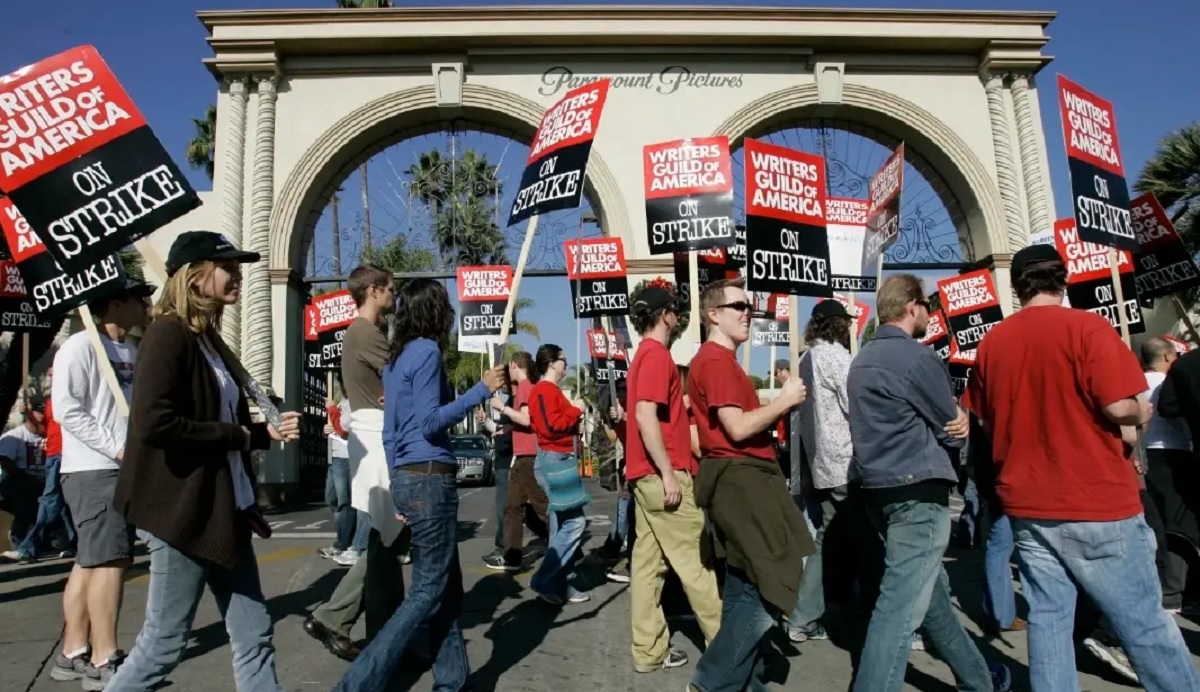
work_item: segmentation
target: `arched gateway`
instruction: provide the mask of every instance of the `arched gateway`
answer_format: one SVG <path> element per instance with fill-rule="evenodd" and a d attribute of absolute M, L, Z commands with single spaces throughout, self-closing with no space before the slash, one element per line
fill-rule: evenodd
<path fill-rule="evenodd" d="M 726 134 L 737 148 L 745 137 L 766 136 L 786 122 L 837 122 L 889 148 L 904 140 L 909 168 L 925 179 L 965 249 L 961 260 L 994 269 L 1001 292 L 1009 291 L 1008 259 L 1034 232 L 1049 230 L 1052 217 L 1048 167 L 1034 75 L 1051 60 L 1041 53 L 1052 13 L 692 7 L 605 7 L 566 6 L 371 10 L 236 11 L 199 13 L 215 55 L 204 62 L 220 81 L 214 191 L 197 213 L 172 225 L 179 230 L 205 223 L 270 259 L 249 272 L 241 314 L 227 319 L 226 331 L 253 375 L 273 384 L 292 407 L 300 404 L 302 262 L 318 216 L 341 179 L 368 156 L 407 133 L 458 118 L 530 138 L 544 109 L 571 87 L 605 75 L 614 79 L 587 173 L 587 194 L 604 232 L 624 238 L 633 281 L 671 271 L 669 259 L 648 256 L 642 190 L 642 145 L 681 137 Z M 297 459 L 280 457 L 266 464 L 264 483 L 295 483 Z M 170 229 L 153 240 L 164 249 L 173 234 Z"/>

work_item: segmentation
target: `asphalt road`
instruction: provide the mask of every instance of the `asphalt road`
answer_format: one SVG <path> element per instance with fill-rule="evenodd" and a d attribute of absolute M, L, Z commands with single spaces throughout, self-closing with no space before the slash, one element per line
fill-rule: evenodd
<path fill-rule="evenodd" d="M 604 582 L 602 566 L 592 560 L 580 574 L 594 585 L 591 602 L 554 609 L 533 599 L 527 585 L 531 571 L 511 576 L 485 569 L 479 559 L 492 549 L 495 527 L 492 488 L 461 488 L 460 549 L 467 590 L 462 618 L 476 690 L 513 692 L 682 691 L 698 658 L 699 633 L 692 621 L 673 620 L 673 644 L 688 653 L 693 663 L 676 670 L 636 675 L 630 659 L 630 616 L 628 586 Z M 315 508 L 270 517 L 276 533 L 272 539 L 256 543 L 262 580 L 276 628 L 277 664 L 281 683 L 287 692 L 323 692 L 332 688 L 349 665 L 331 655 L 300 629 L 305 612 L 326 598 L 345 571 L 316 555 L 316 549 L 330 542 L 332 522 L 325 509 Z M 0 692 L 48 692 L 79 688 L 49 680 L 48 667 L 61 644 L 61 590 L 71 563 L 58 559 L 31 565 L 0 566 Z M 171 676 L 171 689 L 185 692 L 234 691 L 227 636 L 211 596 L 204 596 L 183 662 Z M 784 647 L 787 679 L 771 689 L 811 692 L 846 689 L 850 679 L 850 655 L 831 640 Z M 952 553 L 947 562 L 964 622 L 978 638 L 982 559 L 978 551 Z M 148 579 L 146 556 L 141 555 L 128 577 L 119 631 L 123 648 L 130 649 L 143 620 Z M 927 652 L 912 653 L 905 690 L 948 692 L 954 689 L 948 667 Z M 1018 690 L 1026 689 L 1026 638 L 1023 633 L 978 640 L 990 659 L 1011 664 Z M 616 497 L 593 484 L 587 551 L 599 546 L 610 528 Z M 1078 656 L 1084 690 L 1103 692 L 1132 689 L 1084 654 Z M 399 682 L 394 689 L 431 690 L 432 680 L 429 672 L 409 671 L 416 679 Z M 1194 624 L 1182 621 L 1192 651 L 1200 651 L 1200 634 Z"/>

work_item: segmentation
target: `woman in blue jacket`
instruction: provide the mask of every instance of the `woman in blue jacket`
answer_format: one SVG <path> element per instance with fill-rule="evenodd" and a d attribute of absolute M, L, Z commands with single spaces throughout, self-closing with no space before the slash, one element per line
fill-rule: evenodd
<path fill-rule="evenodd" d="M 444 285 L 430 279 L 416 279 L 403 284 L 397 296 L 395 331 L 390 359 L 382 374 L 385 393 L 383 442 L 391 467 L 391 492 L 398 516 L 411 527 L 412 587 L 405 600 L 346 673 L 334 692 L 381 692 L 389 687 L 413 635 L 426 627 L 434 657 L 434 690 L 453 692 L 466 688 L 469 669 L 461 627 L 458 620 L 463 593 L 462 575 L 457 546 L 457 461 L 450 444 L 449 428 L 462 420 L 472 408 L 483 404 L 504 382 L 503 364 L 486 372 L 481 381 L 457 399 L 445 373 L 443 361 L 455 315 Z"/>

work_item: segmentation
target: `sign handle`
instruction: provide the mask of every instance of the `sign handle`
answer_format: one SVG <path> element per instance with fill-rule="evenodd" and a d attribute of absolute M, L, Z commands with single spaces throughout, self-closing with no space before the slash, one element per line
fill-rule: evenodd
<path fill-rule="evenodd" d="M 1172 294 L 1171 298 L 1179 317 L 1190 334 L 1194 343 L 1200 346 L 1200 333 L 1197 329 L 1190 316 L 1186 307 L 1178 294 Z"/>
<path fill-rule="evenodd" d="M 609 393 L 611 402 L 617 403 L 617 397 L 615 383 L 615 369 L 613 363 L 614 355 L 610 352 L 608 336 L 611 332 L 614 342 L 619 341 L 619 335 L 613 329 L 610 316 L 601 316 L 601 327 L 605 335 L 605 345 L 606 369 L 608 376 L 607 386 Z M 608 411 L 601 411 L 601 416 L 607 415 Z"/>
<path fill-rule="evenodd" d="M 850 353 L 852 357 L 856 355 L 859 349 L 857 319 L 852 315 L 852 319 L 849 326 L 850 348 Z M 849 291 L 848 295 L 851 314 L 856 305 L 856 291 Z"/>
<path fill-rule="evenodd" d="M 28 332 L 22 334 L 22 371 L 21 390 L 23 395 L 27 392 L 29 377 L 30 366 L 29 361 L 30 341 L 30 337 Z"/>
<path fill-rule="evenodd" d="M 698 263 L 698 251 L 688 251 L 689 313 L 690 311 L 689 330 L 692 335 L 693 344 L 699 345 L 701 333 L 699 297 L 700 293 Z"/>
<path fill-rule="evenodd" d="M 769 347 L 769 363 L 770 361 L 768 376 L 770 392 L 773 396 L 776 388 L 775 384 L 774 365 L 777 358 L 777 345 L 773 342 Z"/>
<path fill-rule="evenodd" d="M 507 342 L 510 332 L 510 325 L 515 309 L 515 305 L 519 292 L 520 283 L 539 221 L 539 215 L 533 215 L 529 220 L 514 275 L 509 298 L 506 306 L 499 339 L 501 346 Z M 496 366 L 496 349 L 489 349 L 489 361 L 492 368 Z"/>
<path fill-rule="evenodd" d="M 79 315 L 92 347 L 96 355 L 101 374 L 114 398 L 121 416 L 128 419 L 129 415 L 129 406 L 102 341 L 91 311 L 87 304 L 78 308 Z"/>
<path fill-rule="evenodd" d="M 799 378 L 799 364 L 800 336 L 798 316 L 799 311 L 797 295 L 789 295 L 788 299 L 789 311 L 789 318 L 788 323 L 789 334 L 790 374 L 792 378 Z"/>
<path fill-rule="evenodd" d="M 1114 247 L 1108 247 L 1108 258 L 1114 290 L 1114 294 L 1118 309 L 1119 323 L 1121 335 L 1127 346 L 1131 346 L 1131 341 L 1124 297 L 1120 279 L 1118 263 L 1118 252 Z"/>
<path fill-rule="evenodd" d="M 334 381 L 334 374 L 332 370 L 326 372 L 327 397 L 330 401 L 334 399 L 333 395 L 334 393 L 333 387 Z"/>

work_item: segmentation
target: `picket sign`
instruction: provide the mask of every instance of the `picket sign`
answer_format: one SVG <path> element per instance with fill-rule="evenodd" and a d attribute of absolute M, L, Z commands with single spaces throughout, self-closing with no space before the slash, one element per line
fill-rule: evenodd
<path fill-rule="evenodd" d="M 798 297 L 795 295 L 789 295 L 788 299 L 789 311 L 789 318 L 788 322 L 789 334 L 789 361 L 791 378 L 799 378 L 799 370 L 800 335 L 799 322 L 799 308 Z M 770 367 L 774 368 L 773 362 Z"/>
<path fill-rule="evenodd" d="M 607 383 L 610 399 L 614 407 L 619 403 L 617 398 L 615 384 L 615 369 L 613 364 L 615 357 L 614 352 L 616 348 L 610 347 L 609 336 L 611 333 L 615 342 L 619 338 L 618 334 L 614 330 L 609 316 L 605 315 L 601 317 L 601 327 L 604 332 L 605 346 L 605 357 L 606 368 L 608 372 L 608 383 Z M 628 359 L 628 352 L 626 349 L 626 356 Z M 627 345 L 621 344 L 627 349 Z M 601 412 L 602 415 L 608 412 Z M 578 369 L 580 364 L 576 364 Z"/>
<path fill-rule="evenodd" d="M 700 322 L 699 288 L 698 251 L 692 249 L 688 254 L 688 266 L 690 311 L 689 328 L 693 343 L 699 344 L 701 335 Z"/>

